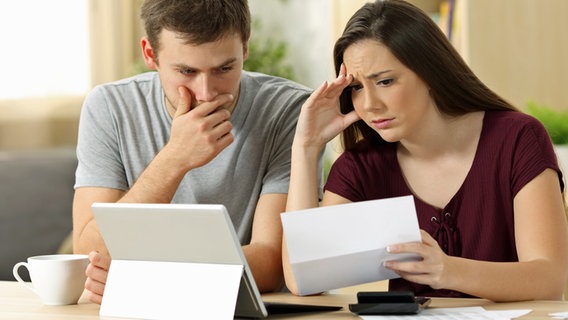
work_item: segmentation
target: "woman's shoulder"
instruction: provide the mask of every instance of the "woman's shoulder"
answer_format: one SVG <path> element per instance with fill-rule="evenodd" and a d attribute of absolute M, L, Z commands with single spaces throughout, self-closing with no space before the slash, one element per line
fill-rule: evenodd
<path fill-rule="evenodd" d="M 546 133 L 545 128 L 539 120 L 528 114 L 520 111 L 486 111 L 484 122 L 488 133 L 511 135 L 515 135 L 525 131 L 538 132 L 540 134 Z"/>
<path fill-rule="evenodd" d="M 486 122 L 490 122 L 503 124 L 516 125 L 538 124 L 540 123 L 537 119 L 530 115 L 521 111 L 486 111 L 485 116 Z"/>

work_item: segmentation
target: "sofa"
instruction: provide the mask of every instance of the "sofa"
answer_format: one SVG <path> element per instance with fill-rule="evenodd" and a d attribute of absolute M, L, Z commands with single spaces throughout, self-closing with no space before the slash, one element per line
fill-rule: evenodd
<path fill-rule="evenodd" d="M 54 147 L 45 149 L 33 150 L 18 150 L 0 151 L 0 280 L 15 280 L 12 274 L 12 268 L 18 261 L 25 261 L 28 256 L 71 252 L 70 236 L 72 229 L 72 207 L 74 176 L 77 163 L 74 147 Z M 24 280 L 30 280 L 26 268 L 20 268 L 20 274 Z"/>

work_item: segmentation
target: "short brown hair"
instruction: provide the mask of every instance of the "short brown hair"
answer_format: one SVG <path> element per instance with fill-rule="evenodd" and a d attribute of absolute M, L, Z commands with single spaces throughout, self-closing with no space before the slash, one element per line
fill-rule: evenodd
<path fill-rule="evenodd" d="M 141 16 L 148 39 L 156 54 L 159 50 L 160 45 L 159 40 L 160 33 L 164 29 L 177 33 L 190 44 L 196 45 L 216 41 L 232 32 L 240 34 L 243 44 L 247 43 L 250 35 L 251 23 L 251 16 L 247 0 L 145 0 L 141 9 Z"/>

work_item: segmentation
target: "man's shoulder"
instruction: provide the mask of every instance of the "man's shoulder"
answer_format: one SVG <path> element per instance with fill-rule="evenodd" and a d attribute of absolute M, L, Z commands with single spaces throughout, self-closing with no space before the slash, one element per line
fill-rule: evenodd
<path fill-rule="evenodd" d="M 98 85 L 95 89 L 106 91 L 124 91 L 144 89 L 148 89 L 157 85 L 159 86 L 159 78 L 156 72 L 146 72 L 129 77 L 106 83 Z"/>
<path fill-rule="evenodd" d="M 248 88 L 250 87 L 256 91 L 264 91 L 269 92 L 278 91 L 280 92 L 285 91 L 291 94 L 308 95 L 314 90 L 304 85 L 289 79 L 257 72 L 245 71 L 243 69 L 242 76 L 242 80 Z"/>
<path fill-rule="evenodd" d="M 122 113 L 127 112 L 131 114 L 137 113 L 152 112 L 154 105 L 160 103 L 161 89 L 159 78 L 156 72 L 149 72 L 140 74 L 130 77 L 98 85 L 86 96 L 84 103 L 84 107 L 96 113 L 105 112 L 113 112 Z"/>

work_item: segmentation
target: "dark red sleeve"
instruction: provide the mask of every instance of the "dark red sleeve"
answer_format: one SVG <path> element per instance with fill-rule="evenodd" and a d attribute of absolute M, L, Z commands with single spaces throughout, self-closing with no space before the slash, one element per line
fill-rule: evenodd
<path fill-rule="evenodd" d="M 511 188 L 513 197 L 527 184 L 548 168 L 555 170 L 558 174 L 561 190 L 564 190 L 564 185 L 562 175 L 552 143 L 548 134 L 542 124 L 535 119 L 531 118 L 519 133 L 517 140 L 510 143 L 516 143 L 516 147 L 512 149 L 514 153 L 512 158 L 515 159 L 512 169 L 512 175 Z"/>

